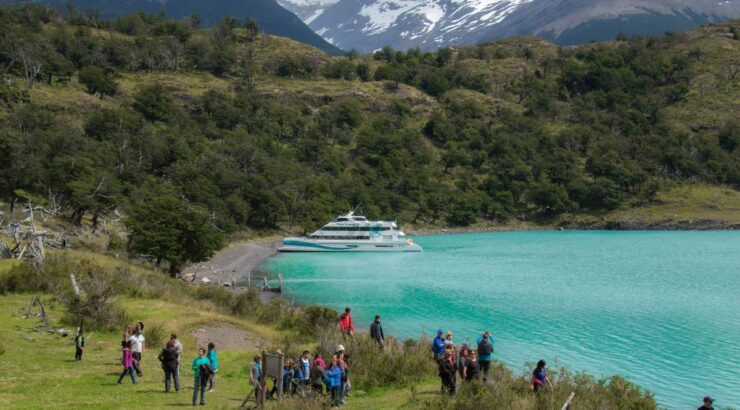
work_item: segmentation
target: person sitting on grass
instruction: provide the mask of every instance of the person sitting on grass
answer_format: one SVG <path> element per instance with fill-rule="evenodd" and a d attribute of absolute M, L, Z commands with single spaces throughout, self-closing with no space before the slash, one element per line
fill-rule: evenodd
<path fill-rule="evenodd" d="M 126 374 L 129 374 L 131 378 L 133 384 L 137 384 L 134 367 L 136 361 L 132 354 L 131 348 L 132 342 L 127 340 L 124 345 L 122 352 L 122 358 L 121 362 L 123 366 L 123 371 L 118 379 L 117 384 L 122 384 L 122 381 Z"/>
<path fill-rule="evenodd" d="M 194 388 L 192 402 L 193 407 L 197 404 L 198 394 L 200 390 L 200 404 L 205 406 L 206 398 L 205 396 L 206 392 L 206 385 L 211 372 L 210 362 L 206 356 L 206 349 L 202 348 L 198 348 L 198 356 L 193 361 L 192 368 L 194 375 Z"/>
<path fill-rule="evenodd" d="M 75 352 L 75 360 L 78 361 L 82 360 L 83 350 L 85 346 L 85 339 L 82 328 L 80 328 L 74 340 L 75 344 L 76 351 Z"/>
<path fill-rule="evenodd" d="M 327 373 L 327 377 L 329 380 L 329 385 L 328 385 L 331 396 L 332 404 L 332 408 L 337 408 L 341 407 L 342 403 L 342 380 L 342 372 L 339 367 L 339 363 L 338 359 L 334 358 L 332 362 L 330 370 Z"/>
<path fill-rule="evenodd" d="M 539 360 L 535 369 L 532 374 L 532 387 L 535 392 L 537 392 L 542 388 L 548 387 L 552 390 L 553 385 L 547 375 L 546 368 L 546 362 L 543 360 Z"/>
<path fill-rule="evenodd" d="M 178 370 L 179 362 L 179 357 L 174 340 L 170 339 L 158 356 L 158 360 L 162 363 L 162 368 L 164 372 L 164 376 L 165 392 L 169 394 L 171 385 L 171 380 L 174 380 L 175 390 L 178 393 L 180 389 L 179 374 Z"/>
<path fill-rule="evenodd" d="M 208 349 L 207 358 L 209 359 L 212 370 L 209 380 L 210 386 L 208 392 L 215 392 L 216 388 L 216 374 L 218 371 L 218 362 L 216 348 L 214 343 L 211 341 L 208 345 Z"/>

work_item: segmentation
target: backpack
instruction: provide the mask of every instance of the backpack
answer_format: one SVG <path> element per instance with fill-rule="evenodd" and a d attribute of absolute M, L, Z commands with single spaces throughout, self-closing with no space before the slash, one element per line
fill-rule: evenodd
<path fill-rule="evenodd" d="M 493 347 L 489 340 L 487 339 L 482 339 L 478 344 L 478 348 L 477 350 L 479 355 L 488 355 L 492 353 L 493 353 Z"/>

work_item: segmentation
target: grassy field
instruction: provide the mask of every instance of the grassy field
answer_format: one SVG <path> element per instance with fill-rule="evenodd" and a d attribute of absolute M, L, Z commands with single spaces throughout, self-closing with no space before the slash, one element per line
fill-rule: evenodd
<path fill-rule="evenodd" d="M 184 363 L 181 376 L 182 392 L 165 394 L 162 381 L 162 372 L 156 358 L 160 347 L 151 346 L 144 354 L 142 362 L 144 375 L 135 386 L 127 380 L 121 385 L 115 384 L 121 370 L 118 334 L 93 333 L 88 336 L 83 362 L 75 362 L 72 338 L 33 329 L 43 325 L 38 317 L 22 318 L 33 295 L 0 296 L 0 352 L 4 370 L 0 387 L 0 408 L 9 409 L 54 408 L 127 408 L 131 407 L 160 408 L 187 406 L 191 405 L 193 378 L 189 365 L 195 354 L 195 340 L 192 334 L 198 327 L 207 324 L 228 323 L 267 338 L 274 338 L 278 334 L 269 328 L 186 305 L 181 305 L 155 300 L 125 298 L 120 301 L 134 320 L 142 320 L 149 326 L 162 325 L 167 334 L 171 331 L 177 332 L 184 346 Z M 257 349 L 219 350 L 220 369 L 218 375 L 217 392 L 207 394 L 208 408 L 236 408 L 248 391 L 247 366 Z M 357 409 L 414 407 L 410 389 L 388 390 L 376 390 L 370 395 L 354 394 L 345 409 Z M 43 297 L 53 327 L 59 328 L 62 306 L 52 302 L 50 297 Z M 435 381 L 425 381 L 416 390 L 416 396 L 432 395 L 439 391 Z M 275 404 L 270 407 L 281 408 Z"/>

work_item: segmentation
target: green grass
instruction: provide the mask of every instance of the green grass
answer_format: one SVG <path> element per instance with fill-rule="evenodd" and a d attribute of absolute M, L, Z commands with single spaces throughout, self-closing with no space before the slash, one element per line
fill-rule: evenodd
<path fill-rule="evenodd" d="M 608 221 L 637 220 L 652 223 L 697 220 L 715 220 L 733 224 L 740 224 L 740 192 L 729 188 L 694 184 L 692 185 L 680 185 L 658 193 L 653 201 L 646 205 L 634 208 L 615 211 L 607 216 Z"/>
<path fill-rule="evenodd" d="M 189 367 L 195 355 L 195 342 L 190 332 L 203 324 L 228 323 L 256 333 L 265 338 L 275 338 L 278 332 L 270 328 L 201 309 L 189 304 L 178 304 L 157 300 L 122 298 L 121 303 L 134 320 L 141 320 L 149 326 L 162 325 L 166 332 L 176 331 L 184 344 L 184 365 L 181 371 L 182 392 L 165 394 L 162 381 L 162 373 L 156 358 L 160 347 L 150 346 L 144 354 L 142 362 L 144 375 L 134 387 L 129 380 L 120 385 L 115 384 L 121 370 L 119 333 L 89 333 L 83 361 L 75 363 L 72 338 L 32 329 L 43 324 L 39 318 L 24 319 L 22 315 L 32 298 L 30 294 L 13 295 L 0 296 L 0 338 L 4 352 L 0 358 L 3 364 L 0 388 L 0 409 L 29 409 L 42 407 L 60 409 L 95 408 L 130 408 L 134 403 L 144 408 L 164 408 L 190 405 L 192 394 L 192 372 Z M 246 367 L 255 351 L 220 349 L 219 354 L 220 368 L 217 381 L 217 393 L 207 394 L 208 408 L 236 408 L 248 391 Z M 356 392 L 346 409 L 401 408 L 411 401 L 411 388 L 401 389 L 378 389 L 367 395 Z M 49 296 L 42 297 L 54 328 L 61 328 L 62 305 L 53 303 Z M 416 390 L 430 394 L 438 390 L 435 380 L 424 380 Z M 271 408 L 282 408 L 273 404 Z"/>

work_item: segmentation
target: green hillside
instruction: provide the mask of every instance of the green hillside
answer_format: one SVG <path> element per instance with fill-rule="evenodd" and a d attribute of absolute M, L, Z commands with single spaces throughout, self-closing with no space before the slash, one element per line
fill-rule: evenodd
<path fill-rule="evenodd" d="M 669 219 L 659 212 L 641 212 L 645 222 L 712 220 L 712 227 L 729 227 L 740 223 L 736 200 L 740 177 L 740 65 L 740 22 L 736 21 L 656 38 L 637 37 L 576 47 L 559 47 L 537 38 L 518 37 L 478 46 L 442 49 L 433 53 L 384 49 L 373 55 L 334 57 L 295 41 L 261 34 L 228 20 L 208 30 L 154 16 L 138 19 L 135 28 L 127 17 L 104 23 L 73 15 L 63 18 L 51 9 L 28 5 L 0 9 L 0 158 L 0 195 L 6 214 L 17 202 L 53 203 L 75 225 L 123 215 L 128 229 L 128 250 L 151 250 L 157 238 L 194 237 L 187 250 L 174 243 L 157 244 L 156 260 L 171 261 L 175 270 L 185 261 L 205 257 L 230 233 L 251 229 L 308 231 L 358 204 L 373 218 L 395 218 L 411 228 L 522 226 L 604 226 L 635 209 L 649 210 L 662 205 L 664 192 L 710 192 L 733 198 L 721 213 L 706 210 L 703 194 L 689 194 Z M 169 234 L 157 237 L 152 226 L 170 226 Z"/>

